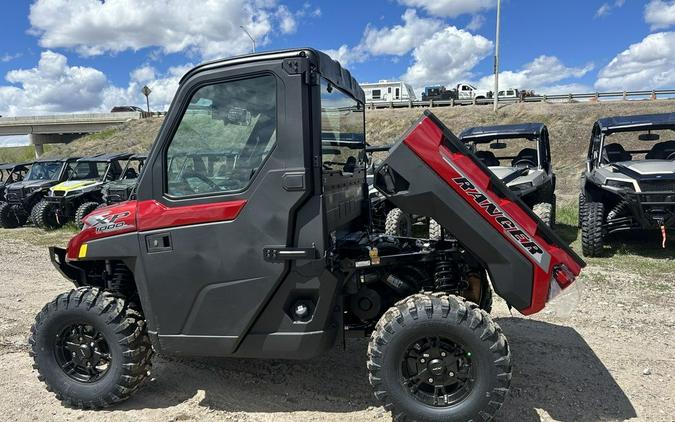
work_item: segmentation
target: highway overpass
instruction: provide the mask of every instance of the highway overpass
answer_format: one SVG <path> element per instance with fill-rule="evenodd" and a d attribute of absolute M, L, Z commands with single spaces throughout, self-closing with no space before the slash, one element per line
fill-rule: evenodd
<path fill-rule="evenodd" d="M 40 156 L 43 152 L 43 145 L 50 143 L 67 143 L 89 133 L 99 132 L 128 121 L 142 118 L 142 112 L 121 112 L 115 113 L 67 114 L 60 115 L 13 117 L 0 117 L 0 136 L 29 135 L 30 141 L 35 147 L 36 156 Z"/>

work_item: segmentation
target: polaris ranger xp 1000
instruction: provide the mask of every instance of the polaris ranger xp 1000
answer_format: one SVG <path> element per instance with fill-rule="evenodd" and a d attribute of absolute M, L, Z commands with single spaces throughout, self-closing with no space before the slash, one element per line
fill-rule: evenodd
<path fill-rule="evenodd" d="M 600 119 L 594 124 L 588 154 L 586 170 L 582 177 L 582 184 L 579 200 L 579 213 L 582 232 L 582 247 L 584 255 L 593 257 L 603 254 L 606 235 L 631 230 L 643 230 L 656 232 L 662 248 L 666 246 L 667 231 L 675 226 L 675 139 L 675 113 L 614 117 Z"/>
<path fill-rule="evenodd" d="M 376 170 L 374 183 L 396 206 L 412 214 L 427 215 L 452 231 L 453 239 L 439 241 L 389 236 L 370 230 L 365 147 L 364 92 L 347 71 L 326 55 L 310 48 L 256 54 L 203 64 L 185 74 L 140 177 L 135 200 L 98 209 L 85 218 L 83 230 L 70 240 L 67 249 L 50 248 L 55 267 L 77 287 L 57 297 L 37 315 L 29 342 L 39 377 L 64 403 L 83 408 L 104 407 L 128 398 L 148 375 L 153 351 L 169 355 L 307 359 L 323 354 L 349 335 L 370 336 L 367 358 L 370 381 L 379 400 L 400 420 L 489 420 L 507 396 L 511 377 L 511 355 L 505 336 L 487 312 L 476 304 L 482 295 L 480 279 L 487 271 L 497 293 L 524 315 L 542 310 L 548 301 L 573 283 L 585 264 L 433 115 L 427 112 L 392 148 L 389 155 Z M 237 165 L 176 172 L 169 171 L 174 156 L 218 150 L 237 151 Z"/>

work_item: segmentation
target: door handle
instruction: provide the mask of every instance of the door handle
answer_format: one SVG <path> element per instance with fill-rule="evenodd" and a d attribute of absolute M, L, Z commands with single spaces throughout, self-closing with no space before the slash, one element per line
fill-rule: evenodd
<path fill-rule="evenodd" d="M 315 247 L 307 248 L 289 248 L 281 246 L 279 247 L 270 246 L 263 249 L 263 256 L 266 261 L 273 262 L 279 262 L 289 260 L 297 260 L 301 259 L 308 260 L 317 259 L 317 251 Z"/>
<path fill-rule="evenodd" d="M 159 234 L 146 235 L 146 245 L 148 253 L 163 252 L 173 250 L 172 245 L 170 233 L 159 233 Z"/>

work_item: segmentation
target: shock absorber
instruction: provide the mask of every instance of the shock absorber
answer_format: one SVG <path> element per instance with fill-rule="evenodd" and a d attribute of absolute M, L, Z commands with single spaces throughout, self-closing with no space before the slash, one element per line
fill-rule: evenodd
<path fill-rule="evenodd" d="M 616 218 L 621 216 L 627 209 L 628 205 L 629 205 L 627 201 L 624 200 L 620 202 L 609 212 L 607 216 L 607 220 L 610 221 Z"/>
<path fill-rule="evenodd" d="M 447 255 L 441 255 L 436 262 L 434 274 L 434 282 L 436 290 L 441 291 L 454 291 L 458 289 L 457 282 L 453 279 L 454 271 L 453 262 L 449 259 Z"/>

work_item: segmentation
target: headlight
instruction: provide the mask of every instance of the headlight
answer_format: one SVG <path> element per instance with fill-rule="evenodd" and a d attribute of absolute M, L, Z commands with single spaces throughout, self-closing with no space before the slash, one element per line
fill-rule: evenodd
<path fill-rule="evenodd" d="M 512 189 L 519 190 L 524 190 L 533 187 L 533 183 L 531 182 L 523 182 L 525 183 L 520 183 L 508 186 Z"/>
<path fill-rule="evenodd" d="M 78 195 L 82 193 L 82 190 L 80 189 L 76 189 L 78 190 L 72 190 L 66 193 L 66 196 L 74 196 Z"/>
<path fill-rule="evenodd" d="M 39 191 L 43 189 L 42 187 L 31 187 L 28 189 L 29 193 L 33 193 Z"/>
<path fill-rule="evenodd" d="M 607 186 L 612 188 L 633 191 L 635 191 L 634 184 L 630 182 L 626 181 L 622 181 L 618 180 L 608 179 L 605 184 Z"/>

